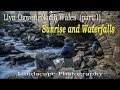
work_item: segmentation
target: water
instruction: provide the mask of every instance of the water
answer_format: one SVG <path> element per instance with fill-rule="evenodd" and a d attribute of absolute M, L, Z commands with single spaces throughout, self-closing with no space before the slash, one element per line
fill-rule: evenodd
<path fill-rule="evenodd" d="M 4 61 L 5 58 L 9 56 L 9 55 L 13 55 L 11 54 L 8 55 L 8 56 L 0 57 L 0 79 L 6 79 L 10 76 L 18 75 L 18 71 L 20 73 L 26 73 L 30 72 L 34 69 L 36 68 L 35 62 L 36 61 L 32 62 L 26 64 L 20 65 L 15 65 L 11 67 L 9 64 L 9 61 Z M 8 33 L 4 31 L 5 36 L 3 37 L 2 38 L 3 41 L 7 43 L 11 43 L 14 44 L 15 48 L 26 53 L 23 54 L 27 54 L 34 58 L 35 58 L 35 57 L 38 52 L 51 53 L 60 54 L 60 53 L 62 49 L 63 48 L 58 48 L 46 47 L 41 49 L 33 50 L 26 50 L 26 46 L 22 43 L 21 43 L 20 39 L 18 38 L 19 40 L 17 41 L 15 41 L 13 37 L 8 36 Z M 57 60 L 56 60 L 57 62 L 59 61 Z"/>

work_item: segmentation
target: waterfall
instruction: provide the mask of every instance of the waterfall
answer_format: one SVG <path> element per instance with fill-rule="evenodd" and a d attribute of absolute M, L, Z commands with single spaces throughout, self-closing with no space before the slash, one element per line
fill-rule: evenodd
<path fill-rule="evenodd" d="M 35 61 L 33 62 L 28 63 L 21 65 L 15 65 L 11 67 L 9 63 L 9 61 L 5 61 L 3 60 L 9 56 L 13 55 L 15 54 L 9 54 L 9 55 L 2 57 L 0 55 L 0 79 L 6 79 L 10 76 L 14 76 L 18 74 L 18 72 L 21 73 L 28 73 L 32 71 L 32 70 L 36 68 Z M 45 48 L 34 50 L 27 50 L 25 45 L 22 43 L 20 39 L 18 40 L 20 41 L 16 41 L 15 42 L 14 37 L 9 36 L 8 34 L 9 33 L 4 30 L 6 29 L 2 29 L 2 30 L 4 33 L 4 38 L 3 36 L 1 40 L 2 40 L 6 43 L 14 43 L 12 44 L 16 47 L 15 48 L 24 52 L 26 53 L 23 53 L 29 55 L 34 58 L 35 58 L 35 57 L 38 52 L 51 53 L 59 54 L 60 53 L 62 48 L 45 47 Z M 58 58 L 57 61 L 55 62 L 58 62 Z"/>

